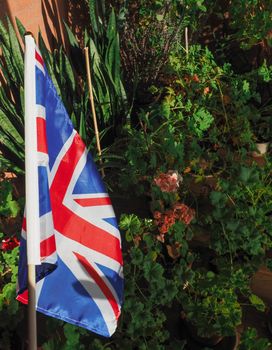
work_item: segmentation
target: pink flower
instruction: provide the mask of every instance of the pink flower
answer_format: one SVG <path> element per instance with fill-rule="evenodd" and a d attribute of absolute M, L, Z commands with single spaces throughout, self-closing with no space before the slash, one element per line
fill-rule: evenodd
<path fill-rule="evenodd" d="M 177 171 L 170 170 L 166 173 L 162 173 L 154 179 L 154 183 L 160 188 L 162 192 L 167 192 L 169 193 L 176 192 L 179 186 L 179 184 L 182 180 L 182 178 L 178 173 Z"/>
<path fill-rule="evenodd" d="M 169 229 L 177 222 L 182 222 L 186 225 L 189 225 L 195 216 L 195 210 L 180 202 L 176 202 L 173 208 L 169 209 L 163 213 L 159 212 L 160 211 L 155 211 L 153 215 L 155 220 L 154 221 L 155 225 L 157 225 L 159 233 L 160 240 L 164 239 L 164 235 L 168 233 Z"/>
<path fill-rule="evenodd" d="M 195 216 L 195 210 L 191 208 L 190 208 L 183 203 L 177 202 L 174 207 L 173 209 L 174 209 L 175 218 L 179 221 L 184 222 L 188 226 Z"/>
<path fill-rule="evenodd" d="M 163 235 L 167 233 L 172 225 L 175 223 L 175 219 L 174 214 L 172 209 L 170 209 L 171 210 L 167 210 L 165 213 L 161 213 L 157 211 L 154 212 L 155 223 L 158 227 L 158 229 L 161 235 Z"/>

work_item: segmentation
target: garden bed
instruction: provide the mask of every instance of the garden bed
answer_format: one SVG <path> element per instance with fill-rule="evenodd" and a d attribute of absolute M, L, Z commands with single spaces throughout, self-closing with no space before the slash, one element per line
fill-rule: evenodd
<path fill-rule="evenodd" d="M 271 1 L 264 0 L 257 6 L 253 2 L 187 1 L 185 6 L 179 1 L 162 2 L 142 1 L 106 1 L 90 0 L 84 37 L 80 39 L 67 27 L 67 53 L 58 42 L 53 53 L 46 47 L 41 34 L 37 43 L 48 71 L 76 129 L 90 151 L 102 175 L 117 217 L 122 238 L 125 286 L 123 307 L 116 333 L 108 340 L 82 329 L 47 317 L 38 320 L 39 344 L 45 349 L 148 350 L 203 349 L 202 339 L 220 339 L 216 345 L 206 345 L 213 349 L 266 350 L 271 348 L 272 337 L 268 330 L 267 314 L 272 302 L 271 254 L 272 244 L 272 149 L 272 70 L 270 52 L 271 32 L 267 23 L 272 10 Z M 24 348 L 27 341 L 21 326 L 26 321 L 25 309 L 15 301 L 20 230 L 24 207 L 24 154 L 23 51 L 13 26 L 8 19 L 6 25 L 0 24 L 1 67 L 6 83 L 0 86 L 0 155 L 2 164 L 0 222 L 1 226 L 0 269 L 0 348 L 13 349 Z M 102 154 L 97 150 L 82 46 L 82 42 L 90 51 L 95 109 L 101 138 Z M 257 142 L 271 142 L 265 154 L 257 154 Z M 25 31 L 23 25 L 17 20 L 17 28 L 22 38 Z M 219 21 L 221 30 L 208 26 Z M 253 58 L 244 65 L 243 60 L 247 55 Z M 204 46 L 203 41 L 212 37 L 213 41 Z"/>

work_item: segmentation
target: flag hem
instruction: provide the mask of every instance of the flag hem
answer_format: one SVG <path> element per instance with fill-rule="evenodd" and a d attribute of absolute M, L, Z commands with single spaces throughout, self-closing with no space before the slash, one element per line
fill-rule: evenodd
<path fill-rule="evenodd" d="M 68 317 L 63 316 L 57 313 L 52 312 L 42 308 L 38 306 L 36 306 L 36 310 L 48 316 L 67 322 L 76 326 L 79 326 L 93 332 L 106 338 L 110 338 L 116 330 L 116 326 L 117 320 L 113 320 L 111 323 L 114 328 L 106 334 L 106 333 L 97 328 L 88 326 L 88 324 L 84 322 L 80 321 L 77 321 Z M 26 305 L 28 305 L 28 300 L 22 296 L 18 295 L 16 299 L 22 303 Z"/>

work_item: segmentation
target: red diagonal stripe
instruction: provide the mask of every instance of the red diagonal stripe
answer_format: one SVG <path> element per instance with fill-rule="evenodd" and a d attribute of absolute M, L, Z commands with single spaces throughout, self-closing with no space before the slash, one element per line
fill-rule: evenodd
<path fill-rule="evenodd" d="M 67 237 L 87 247 L 103 254 L 115 260 L 121 264 L 123 264 L 121 251 L 120 247 L 120 243 L 119 239 L 113 236 L 107 232 L 96 226 L 86 221 L 70 210 L 62 205 L 53 207 L 52 211 L 56 230 Z"/>
<path fill-rule="evenodd" d="M 40 244 L 40 254 L 41 258 L 43 258 L 49 256 L 55 252 L 56 250 L 55 236 L 53 235 L 52 235 L 48 238 L 43 240 Z"/>
<path fill-rule="evenodd" d="M 77 253 L 73 252 L 82 265 L 86 270 L 101 290 L 109 302 L 112 308 L 116 318 L 117 320 L 120 314 L 120 310 L 115 298 L 114 297 L 110 289 L 92 266 L 87 260 L 86 258 Z"/>
<path fill-rule="evenodd" d="M 44 66 L 44 62 L 43 59 L 40 54 L 36 51 L 35 52 L 35 57 L 38 62 L 43 66 Z"/>
<path fill-rule="evenodd" d="M 23 220 L 22 224 L 22 228 L 25 232 L 26 230 L 26 217 L 24 217 Z"/>
<path fill-rule="evenodd" d="M 107 205 L 111 205 L 111 201 L 109 197 L 102 197 L 100 198 L 85 198 L 75 199 L 76 202 L 80 205 L 84 207 L 95 206 Z"/>
<path fill-rule="evenodd" d="M 121 264 L 123 263 L 119 239 L 106 231 L 90 223 L 83 219 L 63 205 L 63 200 L 77 164 L 82 155 L 85 150 L 85 146 L 77 133 L 70 147 L 59 164 L 58 170 L 55 176 L 50 189 L 52 209 L 54 224 L 56 230 L 67 237 L 87 247 L 103 254 L 117 261 Z"/>
<path fill-rule="evenodd" d="M 16 299 L 17 300 L 23 303 L 24 304 L 28 304 L 28 290 L 25 290 L 25 291 L 17 296 Z"/>
<path fill-rule="evenodd" d="M 70 182 L 77 164 L 85 150 L 85 146 L 82 141 L 79 135 L 76 134 L 70 147 L 66 153 L 63 157 L 60 163 L 49 191 L 52 193 L 52 203 L 57 206 L 61 206 Z"/>
<path fill-rule="evenodd" d="M 41 118 L 42 117 L 38 117 L 36 118 L 37 132 L 37 148 L 38 152 L 48 153 L 46 137 L 46 123 L 45 119 Z"/>

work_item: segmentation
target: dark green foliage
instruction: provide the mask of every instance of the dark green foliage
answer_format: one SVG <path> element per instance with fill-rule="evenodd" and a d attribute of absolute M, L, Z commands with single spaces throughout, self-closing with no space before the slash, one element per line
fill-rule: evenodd
<path fill-rule="evenodd" d="M 229 177 L 220 180 L 218 190 L 211 193 L 210 197 L 213 207 L 213 211 L 206 218 L 211 234 L 212 245 L 217 252 L 221 255 L 229 254 L 232 259 L 243 259 L 245 266 L 247 262 L 254 270 L 253 257 L 257 262 L 259 258 L 264 257 L 266 251 L 271 245 L 271 237 L 272 221 L 270 215 L 272 207 L 271 179 L 267 172 L 262 168 L 255 166 L 248 167 L 244 166 L 234 165 L 232 171 Z"/>
<path fill-rule="evenodd" d="M 256 0 L 242 1 L 236 0 L 231 2 L 230 10 L 231 20 L 232 18 L 231 24 L 236 30 L 235 36 L 236 36 L 244 47 L 247 48 L 257 44 L 261 41 L 266 41 L 270 47 L 271 45 L 271 29 L 269 24 L 272 7 L 271 1 L 267 0 Z"/>
<path fill-rule="evenodd" d="M 16 337 L 18 343 L 20 338 L 20 328 L 19 324 L 22 320 L 23 316 L 23 309 L 16 300 L 17 267 L 18 265 L 18 247 L 10 251 L 4 252 L 0 251 L 0 311 L 1 315 L 0 322 L 0 349 L 11 349 L 11 344 Z M 0 237 L 4 237 L 1 233 Z"/>
<path fill-rule="evenodd" d="M 100 1 L 90 0 L 90 9 L 94 9 L 97 15 L 96 20 L 91 11 L 91 21 L 93 32 L 89 39 L 89 46 L 91 57 L 91 61 L 94 78 L 94 92 L 97 104 L 101 125 L 106 126 L 116 127 L 121 123 L 126 121 L 128 111 L 127 108 L 127 97 L 122 82 L 120 62 L 120 49 L 118 28 L 114 9 L 107 15 L 105 8 Z"/>
<path fill-rule="evenodd" d="M 124 271 L 126 283 L 124 307 L 120 327 L 118 332 L 122 338 L 128 349 L 137 348 L 141 348 L 145 343 L 144 349 L 156 348 L 161 349 L 165 349 L 174 345 L 174 339 L 169 339 L 169 331 L 166 327 L 167 311 L 176 312 L 171 307 L 177 298 L 180 288 L 181 282 L 181 275 L 184 278 L 188 277 L 188 263 L 183 264 L 177 261 L 175 266 L 171 269 L 167 270 L 167 264 L 163 252 L 163 244 L 156 239 L 156 229 L 153 225 L 152 220 L 141 220 L 134 215 L 128 216 L 123 215 L 120 222 L 120 227 L 129 239 L 129 248 L 124 257 L 126 262 Z M 184 261 L 186 262 L 188 251 L 184 255 Z M 119 349 L 126 349 L 122 345 Z"/>
<path fill-rule="evenodd" d="M 229 336 L 234 335 L 235 329 L 242 322 L 242 310 L 235 290 L 241 286 L 236 282 L 235 284 L 235 275 L 233 274 L 229 276 L 217 275 L 210 271 L 206 273 L 204 272 L 197 274 L 195 279 L 192 284 L 188 286 L 187 293 L 184 293 L 183 302 L 184 310 L 186 314 L 187 320 L 197 327 L 198 336 L 207 337 L 207 338 L 215 335 L 224 336 Z M 240 285 L 244 282 L 240 281 Z M 238 276 L 241 277 L 241 272 Z"/>
<path fill-rule="evenodd" d="M 256 160 L 251 154 L 256 139 L 271 140 L 271 100 L 264 100 L 259 87 L 271 83 L 272 71 L 269 60 L 258 62 L 258 67 L 244 74 L 238 74 L 226 60 L 218 64 L 217 57 L 224 58 L 231 38 L 238 38 L 245 48 L 262 40 L 266 48 L 270 43 L 269 21 L 258 31 L 261 21 L 267 19 L 270 6 L 267 1 L 231 2 L 228 6 L 233 34 L 226 37 L 220 53 L 203 46 L 193 44 L 213 12 L 218 10 L 219 1 L 147 1 L 137 0 L 130 2 L 88 0 L 91 31 L 85 29 L 83 41 L 89 50 L 95 102 L 103 145 L 111 145 L 103 149 L 104 166 L 110 168 L 107 179 L 110 188 L 119 194 L 144 196 L 148 210 L 143 220 L 134 213 L 121 216 L 119 225 L 123 239 L 125 298 L 118 329 L 111 339 L 102 339 L 83 329 L 50 319 L 42 329 L 44 350 L 87 349 L 105 350 L 168 349 L 186 349 L 186 341 L 181 339 L 179 319 L 182 310 L 187 321 L 195 326 L 200 336 L 231 336 L 242 321 L 243 306 L 252 307 L 263 313 L 267 305 L 250 290 L 250 280 L 259 267 L 265 265 L 271 269 L 272 262 L 267 256 L 272 247 L 271 233 L 272 229 L 271 154 Z M 22 50 L 11 23 L 7 19 L 7 27 L 0 23 L 1 56 L 0 65 L 6 84 L 0 87 L 0 138 L 3 167 L 18 173 L 23 171 L 23 71 Z M 62 46 L 49 53 L 40 33 L 39 45 L 50 75 L 77 129 L 90 149 L 94 142 L 84 59 L 82 47 L 67 24 L 66 30 L 70 46 L 68 55 Z M 23 311 L 14 300 L 18 258 L 18 248 L 5 252 L 1 246 L 0 257 L 0 290 L 1 332 L 0 347 L 9 348 Z M 14 217 L 19 213 L 20 201 L 14 201 L 11 184 L 3 180 L 0 215 Z M 241 339 L 240 349 L 268 349 L 272 346 L 266 339 L 258 338 L 254 329 L 246 329 Z M 177 187 L 173 190 L 164 190 L 157 180 L 161 176 L 176 177 Z M 184 26 L 189 28 L 189 52 L 184 49 Z M 25 31 L 23 25 L 17 20 L 17 27 L 22 37 Z M 123 88 L 123 71 L 125 72 L 127 91 Z M 206 237 L 198 247 L 199 235 Z"/>
<path fill-rule="evenodd" d="M 3 216 L 1 215 L 8 217 L 16 217 L 20 211 L 20 207 L 18 203 L 13 197 L 13 188 L 11 183 L 7 181 L 3 181 L 1 182 L 0 183 L 0 191 L 1 195 L 0 200 L 0 215 Z"/>
<path fill-rule="evenodd" d="M 241 342 L 239 348 L 241 350 L 267 350 L 271 348 L 271 343 L 268 339 L 264 338 L 258 338 L 258 336 L 256 330 L 252 328 L 247 328 L 243 333 L 241 338 Z"/>
<path fill-rule="evenodd" d="M 24 144 L 23 137 L 24 133 L 23 120 L 23 64 L 22 51 L 13 27 L 9 19 L 7 18 L 8 28 L 7 30 L 1 21 L 0 26 L 0 40 L 2 43 L 1 47 L 3 51 L 0 60 L 0 68 L 6 82 L 6 89 L 2 85 L 0 88 L 0 99 L 1 103 L 0 110 L 0 141 L 2 154 L 0 156 L 1 167 L 13 165 L 15 171 L 22 172 L 24 165 L 23 161 L 24 157 Z"/>

